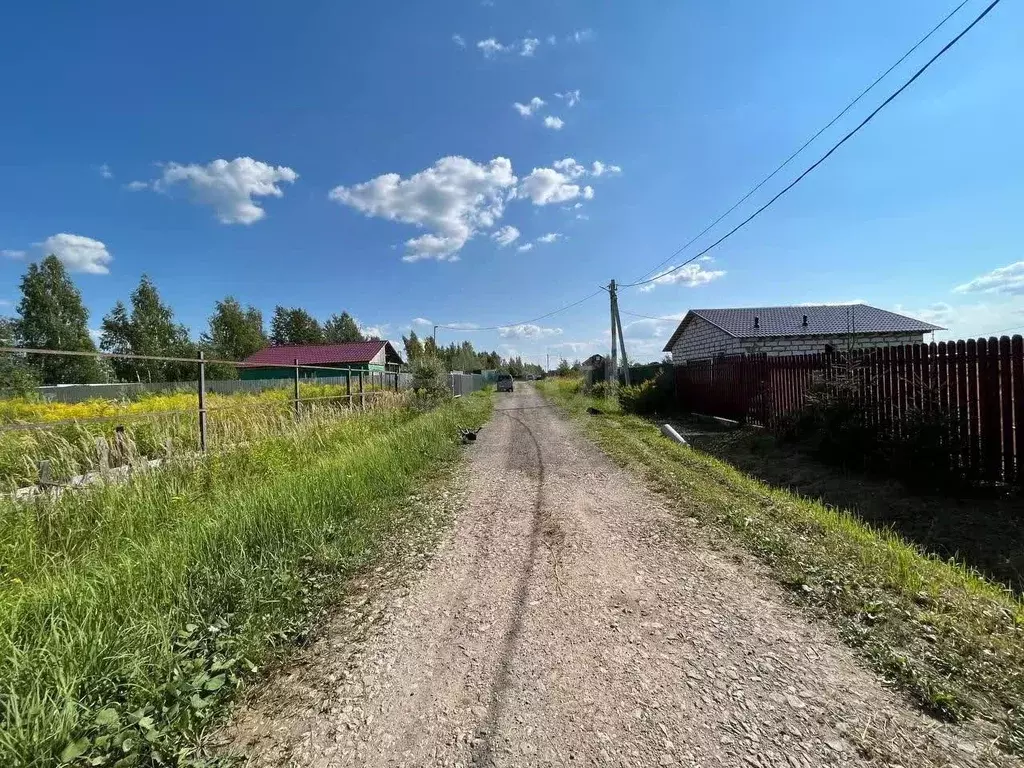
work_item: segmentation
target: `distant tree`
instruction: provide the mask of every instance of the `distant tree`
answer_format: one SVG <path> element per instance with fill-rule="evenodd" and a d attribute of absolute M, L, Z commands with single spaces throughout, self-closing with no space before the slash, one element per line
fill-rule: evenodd
<path fill-rule="evenodd" d="M 405 349 L 407 361 L 411 364 L 422 357 L 424 353 L 424 347 L 422 343 L 414 330 L 410 330 L 409 337 L 402 337 L 403 344 Z"/>
<path fill-rule="evenodd" d="M 229 296 L 215 303 L 214 313 L 209 317 L 209 329 L 201 337 L 201 345 L 209 357 L 229 361 L 241 361 L 268 345 L 268 341 L 264 331 L 262 312 L 253 306 L 243 307 L 234 297 Z M 237 368 L 229 365 L 214 364 L 207 367 L 207 375 L 212 379 L 237 378 Z"/>
<path fill-rule="evenodd" d="M 568 361 L 564 358 L 562 358 L 559 363 L 556 372 L 558 376 L 569 376 L 572 372 L 572 368 Z"/>
<path fill-rule="evenodd" d="M 131 337 L 132 333 L 130 316 L 124 303 L 118 300 L 110 312 L 101 320 L 101 330 L 100 347 L 107 352 L 117 354 L 132 354 Z M 138 371 L 138 367 L 134 361 L 117 358 L 110 358 L 109 364 L 115 379 L 122 381 L 135 381 Z"/>
<path fill-rule="evenodd" d="M 147 356 L 191 358 L 196 357 L 196 349 L 185 326 L 175 323 L 172 309 L 163 302 L 153 281 L 144 274 L 131 297 L 131 313 L 120 300 L 103 320 L 101 343 L 105 351 Z M 151 382 L 185 380 L 196 377 L 197 367 L 191 363 L 150 360 L 119 360 L 115 358 L 111 364 L 115 375 L 122 380 Z"/>
<path fill-rule="evenodd" d="M 31 348 L 45 348 L 67 351 L 94 352 L 96 348 L 88 332 L 88 313 L 82 301 L 80 293 L 68 276 L 63 264 L 52 254 L 38 263 L 30 264 L 20 283 L 22 298 L 18 306 L 19 318 L 13 327 L 20 346 Z M 84 356 L 32 356 L 27 362 L 43 384 L 93 383 L 101 380 L 102 374 L 96 358 Z"/>
<path fill-rule="evenodd" d="M 273 345 L 277 346 L 289 344 L 320 344 L 324 342 L 324 333 L 318 321 L 303 308 L 289 308 L 278 305 L 275 309 L 271 324 L 270 340 Z"/>
<path fill-rule="evenodd" d="M 34 387 L 38 386 L 39 381 L 35 373 L 24 355 L 6 354 L 0 356 L 0 397 L 24 396 L 30 393 Z M 12 318 L 0 317 L 0 345 L 10 347 L 17 346 L 17 321 Z"/>
<path fill-rule="evenodd" d="M 424 357 L 440 357 L 439 351 L 433 336 L 426 336 L 423 341 L 423 353 Z"/>
<path fill-rule="evenodd" d="M 324 340 L 328 343 L 335 343 L 356 342 L 366 340 L 352 316 L 344 310 L 340 315 L 332 315 L 323 326 L 323 332 Z"/>

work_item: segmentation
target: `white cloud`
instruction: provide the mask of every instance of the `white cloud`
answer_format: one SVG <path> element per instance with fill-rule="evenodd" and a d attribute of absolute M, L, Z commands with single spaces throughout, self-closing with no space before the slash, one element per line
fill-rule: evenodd
<path fill-rule="evenodd" d="M 564 125 L 564 121 L 556 116 L 549 115 L 544 117 L 544 126 L 553 130 L 561 130 Z"/>
<path fill-rule="evenodd" d="M 539 108 L 543 107 L 546 103 L 542 98 L 534 96 L 527 104 L 516 102 L 513 105 L 520 115 L 527 118 L 533 115 Z"/>
<path fill-rule="evenodd" d="M 575 179 L 586 174 L 586 168 L 579 164 L 574 158 L 569 157 L 556 161 L 552 164 L 554 168 L 567 176 L 571 179 Z"/>
<path fill-rule="evenodd" d="M 104 163 L 98 168 L 99 175 L 105 179 L 111 179 L 114 175 L 108 164 Z"/>
<path fill-rule="evenodd" d="M 607 346 L 602 341 L 596 340 L 591 340 L 587 341 L 569 341 L 546 345 L 549 350 L 561 350 L 575 356 L 588 357 L 592 354 L 599 352 Z"/>
<path fill-rule="evenodd" d="M 556 97 L 565 101 L 567 107 L 572 108 L 581 101 L 581 91 L 578 89 L 568 91 L 555 93 Z"/>
<path fill-rule="evenodd" d="M 526 243 L 517 247 L 517 251 L 522 252 L 528 252 L 534 248 L 534 243 Z"/>
<path fill-rule="evenodd" d="M 131 191 L 139 191 L 147 189 L 150 187 L 150 183 L 144 181 L 136 180 L 132 181 L 125 185 L 126 188 Z"/>
<path fill-rule="evenodd" d="M 452 156 L 440 159 L 432 166 L 403 180 L 397 173 L 385 174 L 351 187 L 337 186 L 329 194 L 329 199 L 354 208 L 368 216 L 403 222 L 435 231 L 406 241 L 407 253 L 403 260 L 414 261 L 422 259 L 455 260 L 458 252 L 478 231 L 491 229 L 503 214 L 505 202 L 514 194 L 516 181 L 509 159 L 498 157 L 485 164 L 478 164 L 464 157 Z"/>
<path fill-rule="evenodd" d="M 265 212 L 252 198 L 265 196 L 282 197 L 283 193 L 278 185 L 283 182 L 294 183 L 298 178 L 298 174 L 290 168 L 282 166 L 275 167 L 248 157 L 240 157 L 232 160 L 217 159 L 206 165 L 193 164 L 183 165 L 172 161 L 164 166 L 162 176 L 149 185 L 156 191 L 167 192 L 176 184 L 183 183 L 188 186 L 194 199 L 198 202 L 212 207 L 219 221 L 225 224 L 251 224 L 265 217 Z M 129 185 L 129 189 L 142 189 L 134 182 Z"/>
<path fill-rule="evenodd" d="M 938 302 L 918 308 L 906 308 L 901 305 L 892 306 L 892 311 L 945 327 L 947 331 L 936 332 L 936 338 L 948 340 L 1007 335 L 1024 331 L 1024 309 L 1019 300 L 1012 299 L 995 302 L 985 302 L 972 304 L 954 305 L 944 302 Z"/>
<path fill-rule="evenodd" d="M 553 46 L 557 44 L 557 37 L 554 35 L 548 35 L 546 39 L 546 40 L 548 44 Z"/>
<path fill-rule="evenodd" d="M 482 52 L 485 57 L 490 57 L 508 50 L 508 46 L 501 44 L 493 37 L 476 42 L 476 47 Z"/>
<path fill-rule="evenodd" d="M 355 319 L 356 324 L 362 334 L 368 338 L 372 338 L 387 339 L 389 324 L 365 325 L 357 319 Z"/>
<path fill-rule="evenodd" d="M 23 250 L 11 249 L 2 249 L 0 252 L 0 256 L 5 258 L 17 260 L 24 259 L 27 254 L 27 252 Z"/>
<path fill-rule="evenodd" d="M 432 321 L 428 319 L 420 317 L 412 319 L 411 324 L 416 325 L 430 327 L 433 325 Z"/>
<path fill-rule="evenodd" d="M 586 200 L 592 199 L 595 193 L 594 188 L 588 185 L 583 187 L 573 182 L 588 175 L 602 175 L 612 173 L 611 168 L 619 170 L 618 166 L 608 166 L 599 162 L 594 165 L 600 168 L 600 173 L 588 172 L 587 168 L 570 156 L 553 162 L 553 168 L 534 168 L 530 175 L 524 179 L 519 191 L 533 201 L 535 205 L 568 202 L 581 197 Z"/>
<path fill-rule="evenodd" d="M 491 234 L 491 238 L 497 242 L 500 247 L 506 247 L 519 238 L 521 233 L 516 227 L 509 225 L 500 228 Z"/>
<path fill-rule="evenodd" d="M 460 322 L 446 323 L 445 328 L 460 330 L 476 330 L 480 326 L 475 323 Z"/>
<path fill-rule="evenodd" d="M 576 199 L 582 193 L 579 185 L 573 184 L 568 176 L 552 168 L 534 168 L 532 172 L 524 179 L 520 187 L 520 192 L 531 199 L 534 205 L 544 205 L 561 203 Z"/>
<path fill-rule="evenodd" d="M 584 28 L 586 29 L 576 30 L 567 37 L 567 42 L 581 43 L 593 39 L 593 30 L 589 28 Z"/>
<path fill-rule="evenodd" d="M 685 313 L 681 313 L 660 318 L 645 318 L 626 323 L 622 329 L 628 341 L 630 338 L 637 340 L 663 338 L 668 336 L 675 329 Z"/>
<path fill-rule="evenodd" d="M 561 233 L 548 233 L 544 235 L 539 237 L 535 240 L 539 243 L 548 244 L 556 242 L 564 237 Z"/>
<path fill-rule="evenodd" d="M 653 291 L 658 285 L 670 285 L 679 284 L 689 287 L 697 287 L 724 276 L 727 272 L 720 270 L 706 270 L 700 262 L 695 262 L 677 269 L 670 267 L 659 274 L 652 282 L 648 283 L 639 289 L 643 292 Z"/>
<path fill-rule="evenodd" d="M 526 57 L 532 56 L 541 42 L 535 38 L 527 38 L 520 41 L 520 55 Z"/>
<path fill-rule="evenodd" d="M 452 41 L 458 46 L 464 48 L 466 47 L 466 41 L 461 35 L 456 33 L 452 35 Z"/>
<path fill-rule="evenodd" d="M 968 282 L 955 287 L 954 291 L 958 293 L 981 293 L 1019 295 L 1024 294 L 1024 261 L 1019 261 L 1003 267 L 999 267 Z"/>
<path fill-rule="evenodd" d="M 51 236 L 41 243 L 37 244 L 44 254 L 54 254 L 70 271 L 94 274 L 109 274 L 108 265 L 113 259 L 104 243 L 85 236 L 65 233 L 59 233 Z"/>
<path fill-rule="evenodd" d="M 551 328 L 543 327 L 533 324 L 523 324 L 512 326 L 499 329 L 498 333 L 501 338 L 512 339 L 541 339 L 563 334 L 562 328 Z"/>
<path fill-rule="evenodd" d="M 599 177 L 605 174 L 614 175 L 620 174 L 622 170 L 619 166 L 611 164 L 606 164 L 600 161 L 594 161 L 591 170 L 592 175 Z"/>

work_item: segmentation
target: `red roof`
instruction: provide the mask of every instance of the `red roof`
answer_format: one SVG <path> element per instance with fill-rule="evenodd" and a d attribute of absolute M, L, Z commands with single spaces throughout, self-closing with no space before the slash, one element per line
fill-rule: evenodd
<path fill-rule="evenodd" d="M 297 358 L 299 365 L 327 365 L 367 363 L 378 354 L 385 345 L 389 348 L 386 356 L 389 362 L 395 362 L 398 355 L 388 341 L 380 340 L 317 345 L 284 345 L 267 347 L 250 356 L 243 362 L 247 365 L 270 366 L 293 366 Z"/>

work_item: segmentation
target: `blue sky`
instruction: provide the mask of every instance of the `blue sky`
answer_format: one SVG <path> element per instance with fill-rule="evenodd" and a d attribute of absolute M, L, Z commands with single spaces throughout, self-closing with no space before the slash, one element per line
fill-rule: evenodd
<path fill-rule="evenodd" d="M 559 0 L 425 3 L 22 3 L 5 11 L 0 36 L 3 118 L 0 122 L 0 300 L 13 303 L 26 261 L 55 250 L 73 270 L 92 315 L 91 327 L 147 273 L 196 336 L 217 299 L 229 293 L 270 313 L 275 304 L 304 306 L 322 318 L 344 309 L 396 341 L 416 320 L 489 326 L 519 323 L 581 298 L 612 278 L 629 283 L 663 260 L 737 200 L 957 4 L 949 1 L 690 0 L 686 2 L 610 3 Z M 779 203 L 672 284 L 622 291 L 622 310 L 659 317 L 681 315 L 689 307 L 770 305 L 861 300 L 947 325 L 955 337 L 1024 326 L 1024 154 L 1020 150 L 1024 109 L 1024 6 L 1004 2 L 880 116 Z M 607 347 L 608 301 L 599 297 L 535 324 L 498 331 L 440 331 L 439 341 L 461 340 L 530 357 L 583 356 Z M 706 245 L 769 197 L 850 128 L 984 7 L 972 1 L 843 120 L 696 247 Z M 632 353 L 656 359 L 674 324 L 623 316 Z"/>

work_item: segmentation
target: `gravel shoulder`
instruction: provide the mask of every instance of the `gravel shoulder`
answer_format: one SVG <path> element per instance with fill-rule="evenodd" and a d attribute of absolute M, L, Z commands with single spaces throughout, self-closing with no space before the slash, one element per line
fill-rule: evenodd
<path fill-rule="evenodd" d="M 219 739 L 254 766 L 682 765 L 686 766 L 1015 765 L 967 730 L 937 723 L 882 686 L 829 631 L 797 611 L 751 561 L 690 521 L 672 514 L 662 501 L 583 438 L 528 385 L 498 397 L 494 415 L 469 451 L 469 466 L 455 521 L 429 560 L 421 543 L 408 546 L 400 567 L 369 578 L 298 660 L 249 698 Z"/>

